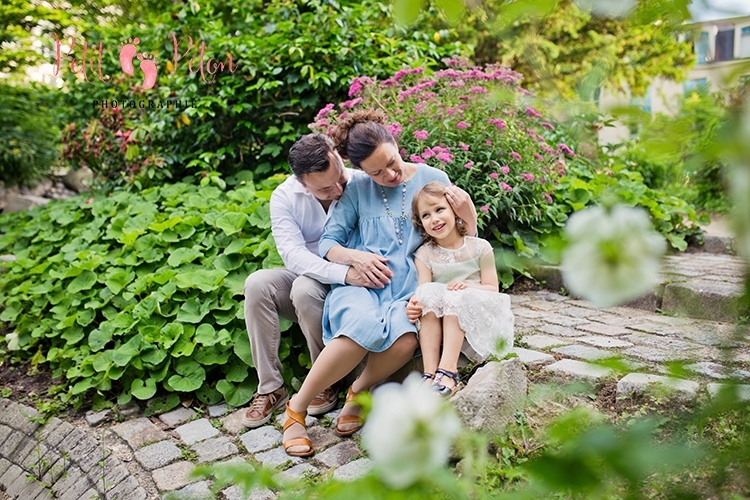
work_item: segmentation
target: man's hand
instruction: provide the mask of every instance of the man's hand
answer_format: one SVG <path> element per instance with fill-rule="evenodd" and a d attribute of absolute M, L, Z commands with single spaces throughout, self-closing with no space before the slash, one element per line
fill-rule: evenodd
<path fill-rule="evenodd" d="M 407 317 L 410 322 L 415 323 L 421 318 L 423 309 L 414 296 L 412 296 L 407 305 L 406 309 L 406 313 Z"/>
<path fill-rule="evenodd" d="M 364 285 L 373 288 L 381 288 L 390 283 L 390 279 L 393 275 L 393 273 L 386 264 L 388 260 L 386 257 L 363 251 L 348 249 L 346 263 L 350 265 L 362 278 L 369 281 L 371 285 Z"/>
<path fill-rule="evenodd" d="M 378 283 L 377 285 L 370 280 L 360 274 L 355 268 L 350 266 L 347 272 L 345 279 L 345 283 L 348 285 L 358 286 L 370 288 L 382 288 Z"/>
<path fill-rule="evenodd" d="M 447 284 L 446 287 L 447 290 L 462 290 L 467 288 L 467 287 L 466 283 L 458 281 L 452 281 Z"/>

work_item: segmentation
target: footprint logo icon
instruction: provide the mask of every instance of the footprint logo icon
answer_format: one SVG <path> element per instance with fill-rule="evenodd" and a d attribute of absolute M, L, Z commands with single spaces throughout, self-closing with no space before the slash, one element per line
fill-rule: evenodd
<path fill-rule="evenodd" d="M 157 68 L 154 56 L 146 53 L 137 54 L 137 58 L 141 61 L 139 66 L 144 75 L 144 79 L 142 84 L 144 91 L 153 88 L 157 78 Z"/>
<path fill-rule="evenodd" d="M 137 46 L 140 41 L 138 37 L 133 39 L 128 39 L 126 43 L 121 48 L 119 55 L 119 59 L 121 67 L 124 73 L 129 76 L 133 76 L 134 72 L 133 59 L 137 52 Z"/>

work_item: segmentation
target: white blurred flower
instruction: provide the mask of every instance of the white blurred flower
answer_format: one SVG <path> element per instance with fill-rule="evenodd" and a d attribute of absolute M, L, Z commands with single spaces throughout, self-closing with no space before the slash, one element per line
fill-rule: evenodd
<path fill-rule="evenodd" d="M 572 215 L 564 230 L 569 243 L 563 252 L 561 266 L 563 278 L 571 292 L 588 300 L 600 307 L 612 306 L 638 297 L 652 289 L 657 283 L 662 259 L 666 246 L 664 238 L 652 229 L 648 214 L 642 209 L 617 206 L 609 210 L 598 206 L 585 209 Z"/>
<path fill-rule="evenodd" d="M 423 384 L 420 376 L 413 372 L 402 385 L 388 384 L 373 392 L 373 407 L 363 431 L 363 444 L 380 473 L 383 481 L 393 488 L 406 488 L 421 478 L 427 477 L 447 463 L 452 441 L 460 431 L 461 423 L 453 408 L 442 398 Z"/>
<path fill-rule="evenodd" d="M 7 345 L 8 350 L 11 351 L 19 350 L 20 348 L 18 334 L 14 332 L 12 333 L 5 334 L 5 338 Z"/>
<path fill-rule="evenodd" d="M 576 5 L 582 10 L 586 11 L 590 10 L 592 14 L 600 16 L 611 17 L 623 17 L 631 13 L 637 4 L 636 0 L 575 0 Z"/>
<path fill-rule="evenodd" d="M 738 252 L 746 261 L 750 262 L 750 147 L 744 138 L 750 137 L 750 102 L 745 106 L 736 135 L 735 144 L 736 149 L 729 164 L 728 177 L 728 184 L 733 207 L 731 220 L 732 228 L 735 233 L 735 239 Z"/>

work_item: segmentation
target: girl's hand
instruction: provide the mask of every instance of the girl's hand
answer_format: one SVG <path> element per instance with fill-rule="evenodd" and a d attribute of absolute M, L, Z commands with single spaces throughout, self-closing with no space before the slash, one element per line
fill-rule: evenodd
<path fill-rule="evenodd" d="M 416 298 L 412 296 L 407 305 L 406 309 L 406 313 L 407 317 L 410 322 L 415 323 L 421 318 L 422 314 L 422 306 L 418 302 Z"/>
<path fill-rule="evenodd" d="M 447 291 L 448 290 L 462 290 L 467 288 L 467 284 L 463 282 L 457 281 L 452 281 L 454 282 L 449 282 L 446 286 Z"/>

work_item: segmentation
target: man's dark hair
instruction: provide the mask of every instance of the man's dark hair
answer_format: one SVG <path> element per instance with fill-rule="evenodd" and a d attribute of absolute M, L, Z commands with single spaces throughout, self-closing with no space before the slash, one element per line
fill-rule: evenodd
<path fill-rule="evenodd" d="M 320 133 L 315 133 L 302 136 L 291 148 L 289 152 L 288 161 L 293 173 L 298 179 L 302 180 L 304 175 L 317 172 L 324 172 L 330 167 L 330 155 L 334 150 L 334 145 L 330 138 Z"/>

